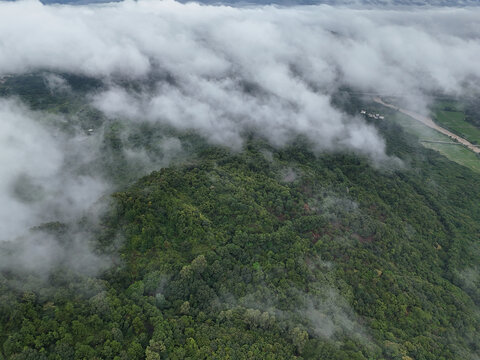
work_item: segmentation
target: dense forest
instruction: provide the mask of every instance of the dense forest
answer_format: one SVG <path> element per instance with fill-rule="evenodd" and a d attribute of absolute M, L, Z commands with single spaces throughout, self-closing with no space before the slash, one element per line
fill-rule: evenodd
<path fill-rule="evenodd" d="M 73 111 L 82 128 L 104 126 L 103 143 L 104 157 L 97 159 L 94 168 L 114 180 L 116 191 L 101 200 L 108 205 L 97 224 L 82 217 L 75 226 L 91 227 L 91 242 L 97 254 L 104 259 L 106 266 L 100 273 L 88 276 L 76 273 L 64 262 L 44 278 L 28 272 L 6 271 L 0 272 L 0 359 L 357 359 L 395 359 L 402 360 L 477 359 L 480 355 L 480 246 L 480 178 L 475 173 L 422 146 L 418 140 L 388 121 L 374 123 L 386 141 L 388 154 L 402 161 L 378 164 L 351 153 L 313 153 L 312 144 L 300 137 L 284 148 L 275 148 L 254 134 L 245 134 L 245 148 L 236 152 L 220 146 L 210 145 L 191 133 L 175 133 L 190 153 L 150 173 L 150 168 L 130 168 L 121 151 L 147 142 L 152 156 L 162 151 L 153 144 L 163 134 L 173 134 L 173 130 L 142 123 L 126 137 L 117 135 L 124 124 L 120 119 L 108 120 L 74 96 L 57 97 L 44 90 L 44 83 L 21 77 L 8 80 L 0 90 L 4 96 L 18 95 L 33 108 L 68 115 Z M 72 242 L 70 224 L 51 222 L 32 228 L 31 232 L 48 233 L 66 247 Z M 344 94 L 334 99 L 335 105 L 352 113 L 369 104 Z M 75 91 L 99 85 L 95 83 L 71 78 Z M 39 87 L 32 95 L 24 89 Z M 10 251 L 6 244 L 0 251 Z"/>

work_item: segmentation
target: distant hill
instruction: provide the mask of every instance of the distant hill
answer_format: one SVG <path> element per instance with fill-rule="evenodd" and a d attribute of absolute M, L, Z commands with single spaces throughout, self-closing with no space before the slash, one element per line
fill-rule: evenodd
<path fill-rule="evenodd" d="M 467 6 L 479 6 L 480 4 L 478 0 L 296 0 L 226 0 L 221 1 L 215 0 L 200 0 L 195 2 L 206 4 L 235 4 L 239 5 L 244 4 L 271 5 L 269 4 L 288 5 L 313 5 L 317 4 L 340 5 L 356 5 L 385 6 L 448 6 L 458 7 Z M 41 0 L 45 4 L 71 4 L 80 5 L 98 3 L 118 2 L 118 0 L 113 0 L 109 1 L 105 0 Z M 190 1 L 185 1 L 181 0 L 185 3 Z"/>

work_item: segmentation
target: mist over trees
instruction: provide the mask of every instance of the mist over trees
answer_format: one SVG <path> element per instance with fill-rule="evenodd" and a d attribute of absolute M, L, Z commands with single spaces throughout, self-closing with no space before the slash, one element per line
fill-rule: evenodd
<path fill-rule="evenodd" d="M 410 109 L 425 113 L 434 96 L 445 96 L 464 105 L 466 121 L 477 126 L 480 12 L 466 1 L 457 7 L 375 7 L 372 2 L 337 7 L 325 5 L 302 7 L 248 6 L 237 7 L 143 1 L 73 6 L 46 6 L 37 1 L 0 2 L 0 55 L 0 98 L 0 359 L 432 359 L 475 359 L 480 357 L 479 273 L 480 195 L 478 174 L 422 146 L 420 140 L 390 120 L 396 112 L 371 103 L 372 94 L 396 96 Z M 383 111 L 385 122 L 359 116 L 361 108 Z"/>

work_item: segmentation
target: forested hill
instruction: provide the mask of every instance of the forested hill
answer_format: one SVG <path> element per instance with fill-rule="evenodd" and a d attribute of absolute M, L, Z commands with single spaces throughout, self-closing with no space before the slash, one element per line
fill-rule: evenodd
<path fill-rule="evenodd" d="M 156 171 L 112 195 L 113 201 L 96 235 L 97 251 L 112 256 L 112 265 L 98 277 L 82 277 L 68 271 L 68 266 L 52 273 L 44 289 L 26 285 L 36 277 L 17 278 L 19 274 L 4 272 L 0 275 L 0 358 L 11 359 L 433 359 L 473 359 L 480 356 L 479 280 L 480 182 L 478 175 L 419 145 L 418 141 L 407 137 L 400 128 L 385 122 L 377 125 L 387 140 L 389 153 L 402 158 L 402 167 L 375 166 L 356 156 L 345 154 L 313 154 L 301 139 L 285 149 L 274 149 L 252 136 L 244 150 L 236 154 L 219 147 L 204 146 L 193 160 Z M 65 234 L 61 224 L 47 224 L 48 230 L 60 238 Z"/>

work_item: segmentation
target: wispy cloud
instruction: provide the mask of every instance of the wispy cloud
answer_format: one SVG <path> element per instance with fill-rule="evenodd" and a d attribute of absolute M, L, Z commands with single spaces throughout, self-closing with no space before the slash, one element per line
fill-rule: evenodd
<path fill-rule="evenodd" d="M 356 91 L 404 95 L 411 104 L 422 106 L 428 101 L 428 94 L 435 92 L 463 95 L 478 90 L 480 71 L 477 61 L 480 56 L 480 8 L 442 8 L 428 7 L 421 10 L 408 8 L 336 7 L 324 5 L 301 7 L 250 6 L 240 8 L 179 3 L 167 0 L 159 2 L 142 0 L 98 5 L 72 6 L 46 6 L 37 1 L 0 2 L 0 75 L 43 71 L 76 73 L 101 79 L 106 87 L 100 91 L 88 94 L 92 104 L 109 116 L 133 123 L 137 121 L 165 124 L 181 130 L 194 130 L 210 141 L 237 149 L 242 148 L 244 132 L 257 132 L 277 147 L 286 144 L 296 135 L 303 135 L 310 140 L 317 151 L 351 151 L 368 157 L 376 162 L 386 160 L 385 143 L 375 128 L 359 117 L 349 115 L 331 104 L 333 95 L 344 86 Z M 0 105 L 0 164 L 2 171 L 0 186 L 2 240 L 19 237 L 31 226 L 50 220 L 67 220 L 88 209 L 109 186 L 103 177 L 90 172 L 78 172 L 65 164 L 86 164 L 100 153 L 101 129 L 92 138 L 83 134 L 66 137 L 37 121 L 45 114 L 34 113 L 13 100 L 1 100 Z M 69 84 L 59 75 L 48 75 L 45 80 L 52 91 L 70 91 Z M 126 149 L 124 157 L 154 165 L 141 149 Z M 181 142 L 165 138 L 164 152 L 181 151 Z"/>

